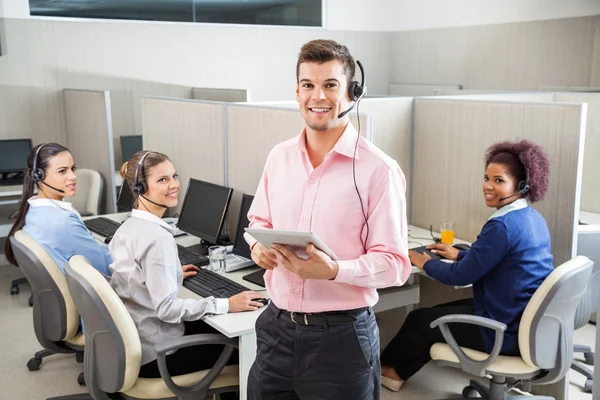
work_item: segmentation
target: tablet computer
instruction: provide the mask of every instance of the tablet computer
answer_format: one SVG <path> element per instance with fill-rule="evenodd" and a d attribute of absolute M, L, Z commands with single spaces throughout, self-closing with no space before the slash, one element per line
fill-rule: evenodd
<path fill-rule="evenodd" d="M 263 229 L 245 228 L 245 231 L 267 248 L 271 248 L 271 244 L 279 244 L 284 245 L 290 248 L 301 258 L 308 258 L 308 254 L 306 252 L 306 247 L 311 243 L 320 250 L 327 254 L 332 260 L 337 260 L 337 256 L 333 253 L 315 233 L 302 231 Z"/>

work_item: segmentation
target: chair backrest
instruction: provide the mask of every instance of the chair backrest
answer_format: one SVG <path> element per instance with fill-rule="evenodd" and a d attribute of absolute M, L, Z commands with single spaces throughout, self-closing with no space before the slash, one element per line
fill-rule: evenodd
<path fill-rule="evenodd" d="M 32 288 L 33 302 L 34 327 L 37 339 L 44 348 L 55 351 L 53 347 L 53 342 L 68 340 L 74 337 L 79 327 L 79 316 L 67 285 L 65 277 L 55 261 L 42 246 L 23 230 L 19 230 L 10 239 L 16 260 L 20 268 L 24 273 Z"/>
<path fill-rule="evenodd" d="M 587 324 L 591 317 L 592 313 L 596 312 L 600 290 L 600 225 L 579 225 L 577 255 L 587 256 L 594 264 L 590 280 L 577 308 L 574 324 L 576 330 Z"/>
<path fill-rule="evenodd" d="M 535 383 L 552 383 L 561 379 L 569 369 L 572 359 L 573 351 L 572 334 L 573 336 L 575 310 L 590 278 L 593 264 L 587 257 L 578 256 L 554 269 L 535 292 L 524 311 L 521 320 L 519 330 L 519 346 L 522 358 L 528 364 L 548 371 L 546 376 Z"/>
<path fill-rule="evenodd" d="M 76 195 L 71 197 L 65 197 L 64 200 L 72 203 L 74 208 L 81 213 L 89 213 L 93 215 L 99 215 L 104 183 L 103 179 L 99 172 L 89 169 L 77 169 L 77 186 Z"/>
<path fill-rule="evenodd" d="M 137 329 L 128 311 L 103 275 L 94 268 L 84 256 L 76 255 L 71 258 L 65 267 L 65 273 L 68 285 L 85 325 L 85 347 L 84 370 L 87 385 L 91 395 L 95 398 L 95 391 L 106 393 L 122 392 L 131 388 L 138 378 L 141 364 L 141 345 Z"/>

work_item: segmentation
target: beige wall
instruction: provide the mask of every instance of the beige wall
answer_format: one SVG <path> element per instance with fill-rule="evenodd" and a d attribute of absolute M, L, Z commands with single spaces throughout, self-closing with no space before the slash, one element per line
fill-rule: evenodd
<path fill-rule="evenodd" d="M 594 36 L 598 42 L 600 16 L 547 21 L 401 32 L 394 33 L 391 48 L 393 69 L 390 82 L 421 84 L 431 83 L 442 84 L 462 84 L 465 89 L 530 90 L 549 85 L 589 85 L 593 75 L 595 80 L 600 79 L 600 45 L 596 43 L 594 56 Z M 592 72 L 592 60 L 595 59 L 595 72 Z"/>

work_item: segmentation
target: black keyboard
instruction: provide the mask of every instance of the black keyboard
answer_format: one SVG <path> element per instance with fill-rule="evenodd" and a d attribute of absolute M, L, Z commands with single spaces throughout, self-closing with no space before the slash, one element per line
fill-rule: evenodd
<path fill-rule="evenodd" d="M 183 286 L 200 296 L 205 297 L 213 296 L 216 298 L 228 298 L 244 291 L 248 291 L 249 289 L 233 281 L 207 269 L 200 269 L 196 275 L 188 278 L 183 282 Z"/>
<path fill-rule="evenodd" d="M 442 259 L 442 257 L 438 255 L 431 252 L 431 251 L 425 248 L 428 246 L 422 246 L 420 247 L 409 249 L 415 251 L 420 254 L 425 254 L 429 255 L 432 259 Z"/>
<path fill-rule="evenodd" d="M 209 264 L 209 260 L 206 256 L 199 254 L 195 253 L 180 245 L 177 245 L 178 249 L 178 254 L 180 261 L 182 265 L 192 264 L 199 267 L 204 266 Z"/>
<path fill-rule="evenodd" d="M 102 236 L 106 237 L 114 235 L 116 231 L 121 225 L 117 222 L 112 220 L 104 217 L 97 217 L 99 218 L 88 219 L 83 222 L 89 230 Z"/>

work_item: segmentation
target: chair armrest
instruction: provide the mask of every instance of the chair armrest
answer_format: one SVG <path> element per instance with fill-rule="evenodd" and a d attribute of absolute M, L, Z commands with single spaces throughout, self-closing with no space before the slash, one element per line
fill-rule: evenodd
<path fill-rule="evenodd" d="M 508 328 L 505 324 L 491 319 L 470 315 L 454 314 L 456 315 L 448 315 L 437 319 L 430 324 L 431 329 L 439 327 L 446 342 L 459 359 L 462 369 L 466 372 L 473 375 L 483 377 L 488 366 L 494 362 L 501 350 L 503 342 L 503 337 L 504 331 Z M 448 326 L 451 323 L 465 323 L 479 326 L 495 330 L 495 341 L 492 351 L 487 359 L 480 361 L 474 360 L 465 354 L 452 335 Z"/>
<path fill-rule="evenodd" d="M 205 398 L 212 382 L 216 379 L 228 362 L 235 348 L 239 346 L 238 340 L 229 338 L 220 334 L 198 334 L 170 339 L 157 344 L 154 347 L 157 353 L 157 363 L 161 377 L 169 389 L 180 399 Z M 173 380 L 167 368 L 166 357 L 168 352 L 192 346 L 210 344 L 220 344 L 225 346 L 219 358 L 203 379 L 194 385 L 185 387 L 177 385 Z"/>

